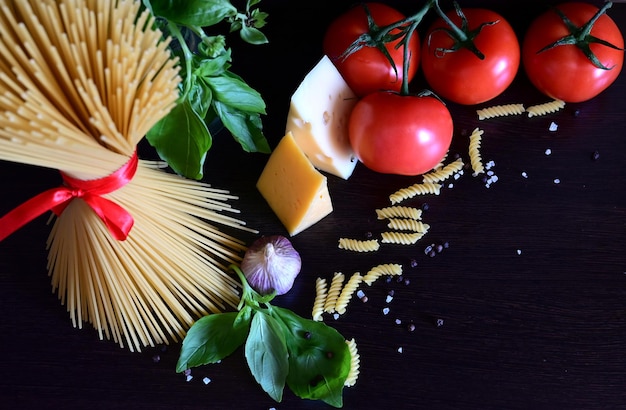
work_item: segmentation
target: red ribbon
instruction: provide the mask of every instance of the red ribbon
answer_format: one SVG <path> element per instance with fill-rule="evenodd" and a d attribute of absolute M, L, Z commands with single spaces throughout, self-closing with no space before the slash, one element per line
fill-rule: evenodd
<path fill-rule="evenodd" d="M 133 177 L 136 171 L 138 163 L 136 151 L 126 164 L 109 176 L 92 180 L 80 180 L 61 172 L 64 183 L 62 186 L 45 191 L 18 206 L 0 219 L 0 242 L 27 223 L 46 212 L 52 210 L 56 215 L 60 215 L 74 198 L 80 198 L 88 204 L 104 223 L 114 238 L 118 240 L 125 240 L 133 226 L 134 220 L 130 213 L 114 202 L 101 196 L 112 192 L 126 185 Z"/>

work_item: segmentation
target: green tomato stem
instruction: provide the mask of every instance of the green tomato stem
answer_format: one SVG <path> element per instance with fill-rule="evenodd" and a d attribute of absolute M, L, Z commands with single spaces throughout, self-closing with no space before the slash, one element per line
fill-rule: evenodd
<path fill-rule="evenodd" d="M 436 12 L 439 16 L 450 28 L 453 34 L 453 38 L 460 43 L 467 42 L 469 38 L 465 31 L 460 28 L 454 24 L 450 18 L 443 11 L 437 2 L 435 2 L 435 8 L 434 6 Z M 455 1 L 455 7 L 459 8 L 458 5 Z"/>

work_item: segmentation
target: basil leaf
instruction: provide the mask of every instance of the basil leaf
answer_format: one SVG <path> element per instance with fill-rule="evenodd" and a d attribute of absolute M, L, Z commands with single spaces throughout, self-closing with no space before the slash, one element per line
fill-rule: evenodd
<path fill-rule="evenodd" d="M 261 386 L 275 401 L 280 402 L 282 399 L 285 382 L 289 369 L 288 354 L 286 345 L 285 336 L 279 324 L 275 319 L 264 312 L 258 312 L 253 316 L 249 335 L 245 345 L 245 355 L 247 362 L 252 374 Z"/>
<path fill-rule="evenodd" d="M 192 83 L 192 86 L 187 97 L 189 101 L 194 112 L 196 112 L 200 118 L 206 119 L 207 113 L 211 105 L 212 99 L 212 92 L 210 87 L 200 78 L 196 81 Z"/>
<path fill-rule="evenodd" d="M 194 110 L 188 99 L 176 104 L 172 111 L 151 128 L 145 137 L 157 151 L 160 157 L 169 164 L 172 169 L 177 173 L 191 179 L 201 179 L 203 175 L 203 167 L 206 155 L 212 144 L 212 138 L 203 120 Z"/>
<path fill-rule="evenodd" d="M 231 59 L 231 52 L 230 49 L 214 57 L 204 58 L 198 56 L 194 58 L 194 64 L 195 68 L 193 73 L 199 77 L 205 77 L 221 75 L 230 67 L 229 63 Z"/>
<path fill-rule="evenodd" d="M 203 317 L 194 323 L 188 331 L 183 341 L 176 368 L 176 372 L 181 372 L 189 368 L 216 362 L 228 356 L 244 343 L 250 326 L 250 307 L 247 312 L 233 312 L 213 314 Z"/>
<path fill-rule="evenodd" d="M 225 104 L 244 112 L 265 114 L 265 103 L 259 93 L 238 77 L 226 71 L 223 76 L 209 77 L 205 77 L 205 79 L 213 90 L 214 98 Z"/>
<path fill-rule="evenodd" d="M 237 9 L 233 6 L 229 0 L 152 0 L 152 9 L 154 14 L 158 16 L 182 25 L 202 27 L 211 26 L 220 22 L 226 18 L 237 14 Z"/>
<path fill-rule="evenodd" d="M 273 306 L 271 311 L 274 316 L 278 318 L 287 335 L 286 339 L 289 356 L 289 372 L 287 378 L 287 385 L 297 396 L 307 399 L 318 399 L 336 407 L 342 407 L 342 393 L 351 365 L 351 354 L 344 338 L 339 332 L 323 323 L 303 318 L 288 309 Z"/>
<path fill-rule="evenodd" d="M 245 41 L 250 44 L 256 45 L 268 43 L 268 39 L 259 29 L 252 27 L 242 26 L 240 30 L 240 37 Z"/>
<path fill-rule="evenodd" d="M 225 126 L 246 152 L 253 152 L 270 153 L 271 149 L 265 137 L 262 132 L 262 124 L 259 114 L 250 114 L 244 113 L 218 101 L 213 100 L 213 107 Z"/>

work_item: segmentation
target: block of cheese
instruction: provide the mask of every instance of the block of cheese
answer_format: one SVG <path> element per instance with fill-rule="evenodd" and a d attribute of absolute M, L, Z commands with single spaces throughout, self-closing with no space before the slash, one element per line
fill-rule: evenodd
<path fill-rule="evenodd" d="M 286 127 L 286 132 L 291 132 L 298 144 L 316 168 L 323 171 L 345 179 L 349 178 L 358 162 L 351 148 L 348 135 L 349 116 L 358 99 L 328 57 L 324 56 L 306 76 L 293 95 L 291 101 Z"/>
<path fill-rule="evenodd" d="M 313 166 L 296 142 L 292 134 L 288 132 L 281 140 L 270 156 L 257 182 L 257 188 L 287 230 L 291 237 L 310 227 L 332 212 L 333 208 L 327 184 L 327 178 L 317 170 Z"/>

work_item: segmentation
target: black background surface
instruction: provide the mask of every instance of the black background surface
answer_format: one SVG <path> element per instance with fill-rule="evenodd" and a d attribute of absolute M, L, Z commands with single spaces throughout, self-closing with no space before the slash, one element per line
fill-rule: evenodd
<path fill-rule="evenodd" d="M 357 385 L 344 391 L 345 409 L 379 408 L 468 409 L 563 409 L 626 408 L 626 358 L 623 350 L 626 331 L 625 181 L 626 77 L 623 72 L 614 85 L 596 98 L 545 117 L 510 117 L 478 122 L 474 108 L 448 103 L 455 122 L 455 137 L 451 151 L 467 157 L 467 140 L 462 136 L 478 126 L 485 130 L 482 148 L 484 161 L 493 160 L 499 181 L 489 187 L 468 172 L 438 196 L 416 197 L 405 204 L 416 206 L 429 203 L 423 219 L 432 230 L 415 246 L 383 246 L 379 252 L 365 255 L 338 250 L 338 237 L 361 237 L 384 230 L 386 226 L 375 219 L 374 209 L 388 205 L 388 194 L 422 179 L 375 174 L 359 164 L 349 181 L 328 176 L 335 212 L 316 225 L 291 239 L 303 258 L 303 269 L 292 291 L 274 302 L 309 318 L 313 302 L 315 277 L 362 271 L 378 263 L 402 263 L 410 284 L 380 281 L 366 290 L 369 302 L 354 299 L 343 317 L 324 319 L 348 338 L 355 337 L 361 356 L 361 373 Z M 47 216 L 36 219 L 0 244 L 0 408 L 82 409 L 327 408 L 323 403 L 299 400 L 286 390 L 283 403 L 276 403 L 266 396 L 250 375 L 241 350 L 218 364 L 192 370 L 192 381 L 174 371 L 180 343 L 132 353 L 109 341 L 101 341 L 88 324 L 84 329 L 73 329 L 66 311 L 52 291 L 46 271 Z M 231 36 L 235 71 L 262 93 L 269 107 L 264 129 L 272 147 L 283 134 L 291 93 L 322 55 L 321 40 L 327 24 L 353 2 L 264 0 L 260 7 L 269 13 L 268 46 L 247 46 Z M 254 187 L 267 156 L 243 153 L 226 132 L 219 134 L 207 160 L 206 181 L 241 197 L 234 205 L 242 211 L 241 217 L 263 234 L 286 233 Z M 0 168 L 2 183 L 1 215 L 32 196 L 59 183 L 56 171 L 2 162 Z M 546 1 L 465 1 L 461 5 L 490 6 L 510 21 L 521 38 L 532 17 L 546 8 Z M 549 100 L 533 88 L 521 69 L 514 83 L 503 95 L 485 105 L 523 102 L 526 106 Z M 626 4 L 615 4 L 609 13 L 621 28 L 626 27 Z M 425 245 L 448 241 L 451 247 L 432 259 L 424 254 Z M 415 12 L 422 2 L 390 2 L 406 13 Z M 411 88 L 417 90 L 427 87 L 419 74 Z M 387 304 L 384 297 L 394 289 L 394 300 Z M 556 132 L 547 131 L 551 121 L 559 125 Z M 241 238 L 251 242 L 256 236 L 239 233 Z M 416 330 L 410 333 L 405 326 L 412 322 Z M 206 376 L 213 380 L 206 386 L 201 380 Z"/>

